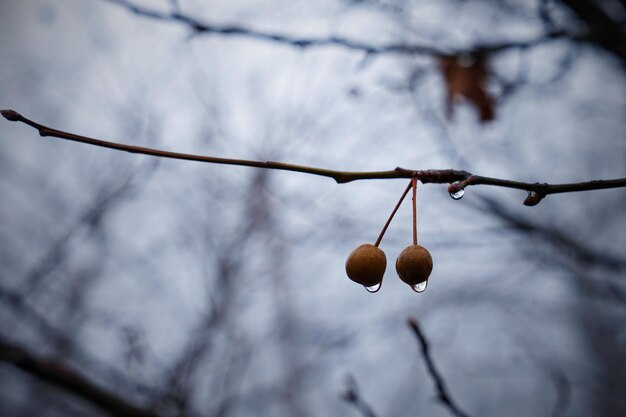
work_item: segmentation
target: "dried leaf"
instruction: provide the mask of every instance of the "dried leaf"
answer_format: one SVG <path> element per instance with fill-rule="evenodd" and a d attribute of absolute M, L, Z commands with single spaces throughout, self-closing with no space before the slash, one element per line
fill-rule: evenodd
<path fill-rule="evenodd" d="M 439 61 L 441 71 L 447 86 L 447 114 L 448 118 L 452 117 L 455 103 L 463 97 L 470 101 L 480 114 L 480 121 L 485 122 L 494 119 L 494 105 L 493 100 L 488 94 L 485 89 L 488 73 L 488 59 L 486 55 L 482 54 L 468 55 L 440 56 Z"/>

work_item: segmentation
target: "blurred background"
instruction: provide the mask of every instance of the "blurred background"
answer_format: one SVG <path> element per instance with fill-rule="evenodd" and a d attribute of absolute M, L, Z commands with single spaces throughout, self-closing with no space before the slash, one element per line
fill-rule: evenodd
<path fill-rule="evenodd" d="M 41 137 L 33 128 L 4 120 L 0 121 L 0 405 L 2 416 L 184 415 L 189 416 L 446 416 L 452 410 L 442 405 L 407 318 L 418 318 L 433 358 L 456 404 L 470 416 L 626 416 L 626 191 L 619 189 L 550 195 L 534 208 L 522 205 L 526 192 L 484 186 L 468 187 L 462 200 L 451 200 L 443 183 L 418 186 L 419 240 L 433 255 L 434 269 L 426 292 L 418 295 L 396 277 L 394 259 L 411 241 L 411 209 L 406 200 L 381 243 L 389 263 L 381 291 L 372 295 L 346 277 L 343 264 L 354 247 L 375 240 L 408 181 L 373 180 L 337 185 L 331 179 L 289 172 L 159 159 Z M 551 0 L 464 1 L 458 0 L 253 0 L 227 1 L 169 0 L 0 0 L 0 106 L 60 130 L 131 144 L 215 156 L 280 161 L 343 170 L 464 169 L 477 174 L 531 182 L 569 182 L 626 177 L 626 7 L 623 1 Z M 297 44 L 302 38 L 327 40 L 318 45 Z M 215 27 L 246 28 L 242 31 L 210 32 Z"/>

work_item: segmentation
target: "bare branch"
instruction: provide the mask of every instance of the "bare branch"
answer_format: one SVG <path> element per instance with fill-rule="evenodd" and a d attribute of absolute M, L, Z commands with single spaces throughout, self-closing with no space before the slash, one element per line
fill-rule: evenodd
<path fill-rule="evenodd" d="M 551 29 L 556 29 L 557 25 L 551 15 L 550 10 L 550 6 L 551 0 L 540 0 L 538 7 L 539 16 L 544 25 L 545 26 Z"/>
<path fill-rule="evenodd" d="M 539 238 L 574 260 L 585 263 L 599 265 L 614 271 L 619 271 L 626 268 L 626 261 L 605 251 L 596 250 L 581 243 L 570 236 L 564 231 L 552 225 L 543 225 L 523 217 L 511 210 L 500 204 L 496 200 L 482 196 L 477 200 L 481 203 L 479 206 L 481 211 L 485 211 L 508 223 L 510 227 L 531 237 Z"/>
<path fill-rule="evenodd" d="M 408 320 L 408 324 L 414 333 L 418 341 L 421 348 L 421 353 L 428 372 L 435 385 L 438 398 L 451 414 L 457 417 L 470 417 L 467 413 L 460 409 L 458 405 L 455 403 L 447 389 L 444 379 L 436 368 L 433 360 L 430 354 L 430 347 L 428 341 L 419 326 L 418 322 L 415 318 L 411 317 Z"/>
<path fill-rule="evenodd" d="M 291 171 L 332 178 L 340 184 L 358 180 L 375 179 L 396 179 L 405 178 L 409 179 L 415 176 L 423 183 L 451 184 L 448 188 L 449 193 L 454 193 L 471 185 L 485 185 L 524 190 L 532 194 L 523 203 L 527 205 L 535 205 L 547 195 L 551 194 L 626 187 L 626 178 L 559 184 L 537 183 L 529 183 L 474 175 L 466 171 L 449 169 L 441 170 L 411 170 L 398 167 L 392 170 L 360 172 L 331 170 L 322 168 L 269 161 L 261 161 L 223 158 L 193 154 L 189 154 L 167 151 L 151 148 L 128 145 L 78 135 L 51 128 L 30 120 L 13 110 L 0 110 L 3 117 L 10 121 L 22 122 L 38 130 L 39 134 L 44 137 L 49 136 L 116 150 L 165 158 L 185 160 L 209 163 Z"/>
<path fill-rule="evenodd" d="M 21 292 L 26 296 L 30 296 L 35 292 L 49 275 L 68 260 L 72 239 L 81 231 L 86 230 L 93 232 L 102 227 L 103 221 L 107 215 L 115 206 L 119 205 L 133 188 L 133 179 L 137 173 L 132 173 L 117 181 L 111 181 L 98 192 L 89 206 L 74 222 L 65 233 L 50 246 L 47 252 L 25 275 L 22 279 L 25 289 Z"/>
<path fill-rule="evenodd" d="M 626 31 L 622 22 L 616 21 L 603 10 L 599 2 L 587 0 L 560 0 L 561 3 L 572 10 L 581 21 L 587 26 L 588 34 L 585 36 L 586 40 L 611 53 L 622 62 L 622 65 L 626 64 Z"/>
<path fill-rule="evenodd" d="M 377 414 L 373 410 L 368 403 L 363 400 L 360 394 L 358 386 L 355 379 L 350 375 L 348 375 L 346 383 L 346 390 L 341 396 L 342 399 L 352 405 L 361 413 L 363 417 L 377 417 Z"/>
<path fill-rule="evenodd" d="M 137 5 L 127 0 L 103 0 L 125 8 L 136 15 L 153 19 L 164 21 L 176 22 L 187 26 L 197 34 L 214 34 L 226 36 L 237 36 L 250 38 L 262 41 L 273 42 L 299 48 L 327 47 L 331 46 L 342 47 L 350 50 L 364 52 L 371 55 L 384 54 L 397 54 L 454 55 L 468 52 L 468 50 L 457 50 L 450 48 L 444 49 L 429 45 L 399 43 L 383 45 L 372 45 L 359 41 L 335 36 L 324 38 L 308 38 L 291 36 L 272 32 L 263 32 L 240 26 L 211 24 L 175 10 L 168 13 Z M 477 45 L 471 50 L 486 53 L 494 53 L 513 48 L 528 48 L 555 39 L 568 38 L 576 40 L 581 39 L 579 35 L 560 30 L 553 30 L 535 39 Z"/>
<path fill-rule="evenodd" d="M 38 333 L 48 340 L 59 341 L 66 344 L 72 343 L 66 330 L 51 323 L 45 315 L 39 313 L 36 309 L 29 305 L 28 301 L 20 294 L 0 286 L 0 301 L 14 309 L 17 315 L 26 320 L 33 325 Z M 77 359 L 79 363 L 87 364 L 102 376 L 112 383 L 128 392 L 148 396 L 154 395 L 154 389 L 145 385 L 132 382 L 119 372 L 81 349 L 79 346 L 72 346 L 73 350 L 72 355 Z"/>
<path fill-rule="evenodd" d="M 565 416 L 570 404 L 571 398 L 571 385 L 569 381 L 565 375 L 557 371 L 552 371 L 552 378 L 557 394 L 556 400 L 552 414 L 552 417 L 561 417 Z"/>
<path fill-rule="evenodd" d="M 0 339 L 0 361 L 9 363 L 31 375 L 41 380 L 62 388 L 74 394 L 113 416 L 138 417 L 156 417 L 160 415 L 151 410 L 140 408 L 130 403 L 111 392 L 98 386 L 79 373 L 70 369 L 58 361 L 37 358 L 23 348 L 3 339 Z"/>

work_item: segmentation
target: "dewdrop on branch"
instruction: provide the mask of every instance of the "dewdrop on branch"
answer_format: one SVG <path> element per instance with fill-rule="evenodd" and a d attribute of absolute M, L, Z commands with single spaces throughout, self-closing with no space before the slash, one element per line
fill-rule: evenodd
<path fill-rule="evenodd" d="M 460 182 L 456 182 L 451 184 L 450 184 L 448 188 L 448 192 L 451 198 L 455 200 L 459 200 L 463 197 L 465 193 L 464 187 Z"/>
<path fill-rule="evenodd" d="M 451 193 L 450 192 L 450 197 L 455 200 L 459 200 L 463 197 L 465 193 L 464 189 L 459 189 L 461 190 Z"/>

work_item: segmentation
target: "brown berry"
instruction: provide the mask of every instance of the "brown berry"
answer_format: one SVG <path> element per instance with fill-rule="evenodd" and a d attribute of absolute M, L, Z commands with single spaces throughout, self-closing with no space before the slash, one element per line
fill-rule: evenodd
<path fill-rule="evenodd" d="M 400 279 L 413 288 L 415 286 L 423 282 L 427 281 L 433 267 L 432 257 L 428 251 L 423 247 L 419 245 L 412 245 L 405 248 L 398 257 L 396 263 L 396 269 Z"/>
<path fill-rule="evenodd" d="M 351 280 L 360 284 L 366 287 L 372 287 L 382 283 L 383 276 L 386 268 L 386 257 L 383 251 L 377 247 L 371 244 L 363 244 L 352 251 L 346 262 L 346 273 Z"/>

